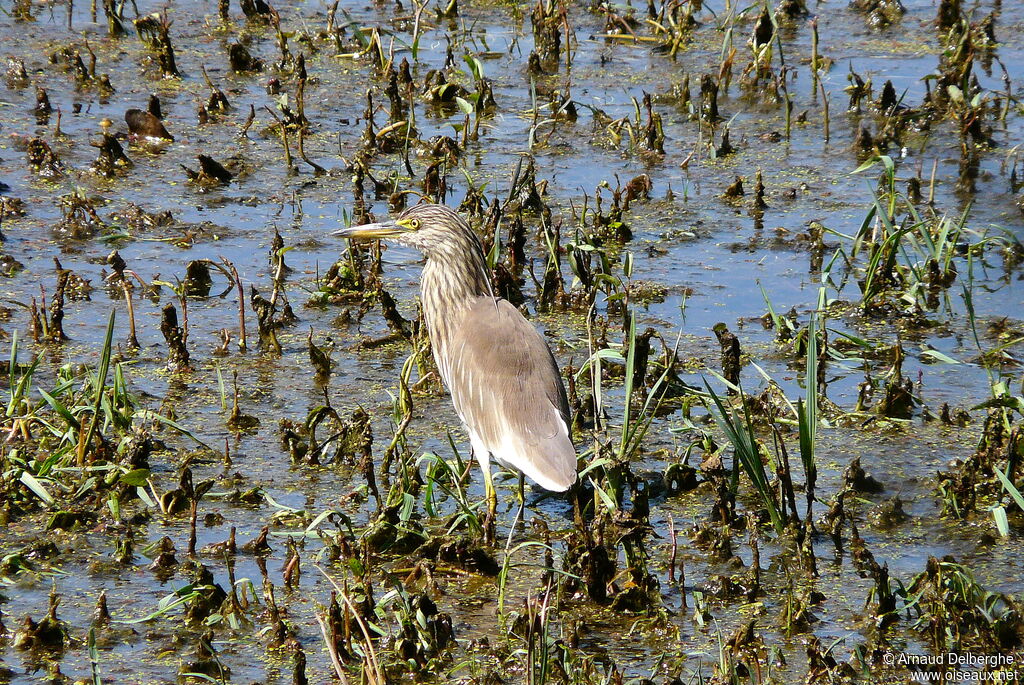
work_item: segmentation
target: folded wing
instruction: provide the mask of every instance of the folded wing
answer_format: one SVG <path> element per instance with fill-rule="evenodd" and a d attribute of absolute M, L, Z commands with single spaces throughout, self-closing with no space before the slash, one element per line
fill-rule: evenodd
<path fill-rule="evenodd" d="M 518 469 L 543 488 L 554 491 L 565 491 L 576 481 L 576 453 L 568 432 L 568 403 L 558 368 L 543 336 L 507 301 L 481 297 L 473 302 L 458 324 L 461 329 L 451 338 L 458 341 L 448 351 L 446 380 L 457 412 L 471 433 L 474 443 L 483 447 L 499 462 Z"/>

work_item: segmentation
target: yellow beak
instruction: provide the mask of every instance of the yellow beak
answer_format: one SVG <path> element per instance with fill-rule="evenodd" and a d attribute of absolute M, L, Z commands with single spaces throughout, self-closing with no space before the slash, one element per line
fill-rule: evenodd
<path fill-rule="evenodd" d="M 406 233 L 409 229 L 393 221 L 367 224 L 349 227 L 332 232 L 332 235 L 350 238 L 373 239 L 382 239 L 397 236 Z"/>

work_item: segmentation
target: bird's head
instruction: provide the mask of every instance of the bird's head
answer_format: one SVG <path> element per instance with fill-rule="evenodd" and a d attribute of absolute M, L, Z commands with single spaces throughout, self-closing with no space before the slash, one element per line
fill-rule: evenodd
<path fill-rule="evenodd" d="M 455 249 L 465 249 L 467 243 L 479 245 L 478 240 L 469 225 L 454 211 L 443 205 L 435 204 L 421 204 L 405 210 L 394 220 L 355 226 L 335 231 L 334 235 L 351 238 L 370 239 L 387 239 L 403 245 L 415 248 L 429 256 Z"/>

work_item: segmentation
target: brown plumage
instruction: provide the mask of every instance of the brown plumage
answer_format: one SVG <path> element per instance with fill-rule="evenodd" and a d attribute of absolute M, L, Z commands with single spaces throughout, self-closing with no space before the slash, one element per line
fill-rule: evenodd
<path fill-rule="evenodd" d="M 512 304 L 492 294 L 481 242 L 466 222 L 453 211 L 443 205 L 423 204 L 408 209 L 394 221 L 343 229 L 336 234 L 351 237 L 384 238 L 419 249 L 428 257 L 421 279 L 421 300 L 437 367 L 469 435 L 475 459 L 480 462 L 493 511 L 494 497 L 489 470 L 489 458 L 520 471 L 543 488 L 563 492 L 575 483 L 577 462 L 568 427 L 569 411 L 565 391 L 556 363 L 544 338 Z"/>
<path fill-rule="evenodd" d="M 137 109 L 128 109 L 125 114 L 125 120 L 131 135 L 138 137 L 174 141 L 174 137 L 169 133 L 161 119 L 151 112 Z"/>
<path fill-rule="evenodd" d="M 461 388 L 451 393 L 456 410 L 469 431 L 475 456 L 486 469 L 488 454 L 503 465 L 517 469 L 547 490 L 564 491 L 576 481 L 576 455 L 568 433 L 568 404 L 557 366 L 541 334 L 508 301 L 480 297 L 467 307 L 447 349 L 445 384 L 450 389 Z"/>

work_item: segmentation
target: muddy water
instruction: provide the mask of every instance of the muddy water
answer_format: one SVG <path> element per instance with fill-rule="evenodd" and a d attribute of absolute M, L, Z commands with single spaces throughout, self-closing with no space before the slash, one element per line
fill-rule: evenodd
<path fill-rule="evenodd" d="M 387 334 L 384 319 L 372 311 L 357 325 L 336 325 L 339 308 L 306 306 L 318 278 L 345 248 L 328 234 L 352 213 L 351 179 L 345 168 L 360 144 L 366 87 L 386 103 L 367 59 L 335 56 L 333 46 L 314 37 L 325 24 L 325 8 L 312 3 L 279 8 L 293 54 L 307 54 L 306 116 L 314 123 L 305 151 L 329 173 L 316 178 L 304 163 L 288 174 L 278 138 L 265 133 L 274 99 L 265 90 L 278 54 L 273 30 L 246 25 L 234 6 L 232 25 L 221 25 L 214 2 L 180 2 L 168 9 L 181 79 L 163 79 L 135 34 L 112 41 L 84 3 L 67 5 L 34 4 L 34 22 L 0 21 L 2 54 L 24 59 L 32 85 L 44 86 L 62 118 L 34 119 L 34 88 L 0 88 L 1 179 L 27 204 L 25 217 L 4 219 L 2 250 L 25 266 L 1 285 L 11 315 L 2 332 L 28 331 L 23 304 L 54 287 L 54 257 L 96 286 L 90 300 L 68 303 L 65 346 L 36 346 L 44 388 L 63 362 L 96 364 L 109 310 L 118 310 L 117 341 L 127 336 L 124 302 L 101 286 L 106 256 L 114 247 L 143 281 L 173 281 L 193 259 L 226 257 L 238 268 L 243 284 L 270 293 L 269 244 L 276 228 L 290 247 L 287 294 L 301 322 L 282 333 L 280 357 L 258 352 L 250 311 L 250 352 L 214 358 L 220 329 L 237 330 L 237 295 L 216 271 L 211 298 L 189 300 L 189 343 L 196 370 L 175 376 L 163 371 L 166 350 L 159 329 L 160 307 L 174 298 L 135 299 L 141 349 L 128 363 L 132 388 L 150 408 L 167 411 L 209 445 L 230 447 L 231 468 L 209 453 L 191 464 L 197 478 L 219 480 L 199 511 L 224 517 L 199 531 L 199 546 L 224 540 L 231 525 L 248 541 L 280 511 L 269 504 L 228 505 L 216 493 L 261 486 L 278 504 L 315 515 L 336 508 L 365 525 L 369 506 L 347 498 L 363 481 L 347 467 L 292 466 L 276 436 L 279 419 L 301 420 L 324 399 L 309 367 L 305 338 L 309 329 L 334 339 L 337 366 L 327 392 L 343 415 L 360 405 L 373 415 L 377 456 L 391 437 L 390 404 L 409 346 L 360 349 L 358 341 Z M 570 10 L 574 39 L 572 95 L 614 119 L 634 116 L 632 99 L 652 93 L 666 133 L 665 157 L 644 157 L 614 144 L 584 106 L 576 123 L 559 123 L 534 151 L 538 179 L 547 181 L 546 202 L 571 226 L 572 210 L 601 183 L 650 174 L 654 190 L 628 212 L 637 279 L 666 286 L 666 297 L 639 310 L 638 328 L 654 326 L 691 361 L 685 380 L 699 386 L 703 368 L 718 369 L 718 346 L 710 327 L 723 320 L 740 336 L 745 352 L 795 398 L 800 374 L 756 319 L 767 311 L 757 284 L 768 290 L 776 311 L 806 314 L 816 302 L 818 281 L 796 236 L 814 219 L 840 234 L 855 234 L 869 206 L 875 173 L 851 175 L 861 161 L 852 144 L 859 127 L 877 123 L 845 112 L 849 69 L 880 86 L 888 78 L 908 103 L 919 103 L 939 52 L 932 2 L 911 1 L 899 26 L 878 32 L 842 3 L 817 6 L 821 54 L 835 61 L 823 81 L 831 99 L 831 141 L 823 142 L 821 95 L 811 89 L 809 28 L 804 20 L 782 33 L 784 57 L 797 74 L 790 84 L 795 114 L 809 111 L 787 142 L 780 108 L 764 106 L 735 83 L 718 101 L 737 153 L 710 160 L 695 123 L 667 95 L 689 72 L 695 99 L 700 74 L 716 71 L 729 10 L 713 2 L 675 62 L 644 44 L 602 40 L 604 19 L 580 6 Z M 971 453 L 979 427 L 947 428 L 923 422 L 919 411 L 910 425 L 891 429 L 821 428 L 819 465 L 821 500 L 837 490 L 845 465 L 855 456 L 887 489 L 856 504 L 861 518 L 874 501 L 899 494 L 911 519 L 890 531 L 861 526 L 868 545 L 899 579 L 921 571 L 928 556 L 956 555 L 991 589 L 1019 594 L 1022 584 L 1019 528 L 993 546 L 978 541 L 996 530 L 986 515 L 965 522 L 943 519 L 933 474 L 951 460 Z M 707 518 L 706 491 L 652 501 L 653 552 L 669 614 L 664 624 L 621 639 L 637 618 L 570 601 L 566 615 L 586 620 L 582 650 L 611 657 L 628 676 L 687 673 L 717 662 L 718 638 L 756 616 L 763 638 L 786 654 L 788 679 L 804 672 L 803 635 L 785 636 L 777 626 L 778 602 L 770 593 L 758 607 L 711 603 L 716 623 L 701 627 L 681 605 L 680 589 L 667 583 L 668 519 L 682 532 Z M 85 639 L 96 597 L 105 588 L 114 620 L 142 618 L 185 579 L 156 580 L 142 554 L 127 568 L 107 563 L 116 538 L 102 528 L 53 534 L 62 554 L 6 579 L 1 608 L 9 630 L 26 614 L 40 618 L 52 587 L 63 595 L 59 612 L 73 639 L 64 654 L 28 655 L 5 641 L 1 655 L 12 682 L 36 682 L 56 664 L 71 679 L 89 677 Z M 458 20 L 427 21 L 412 74 L 417 81 L 444 65 L 446 31 L 466 43 L 454 50 L 482 53 L 499 108 L 463 158 L 467 175 L 502 196 L 518 157 L 527 151 L 531 100 L 525 65 L 533 43 L 525 4 L 463 2 Z M 968 227 L 978 231 L 997 226 L 1024 238 L 1004 158 L 1022 136 L 1016 105 L 1004 126 L 995 126 L 995 149 L 982 154 L 975 196 L 955 192 L 960 142 L 950 121 L 910 138 L 899 173 L 903 180 L 919 167 L 925 180 L 937 160 L 936 208 L 957 216 L 970 204 Z M 989 396 L 989 376 L 975 364 L 940 365 L 920 355 L 928 347 L 965 362 L 978 357 L 958 285 L 933 318 L 935 332 L 911 338 L 904 373 L 917 380 L 928 406 L 972 406 Z M 172 617 L 112 629 L 99 636 L 101 672 L 113 682 L 170 682 L 195 653 L 195 639 Z M 811 631 L 844 659 L 867 634 L 864 606 L 870 584 L 822 540 L 819 585 L 828 596 Z M 452 615 L 460 644 L 449 667 L 474 658 L 451 677 L 482 677 L 499 659 L 467 642 L 482 636 L 501 642 L 492 580 L 455 577 L 440 581 L 439 604 Z M 104 117 L 121 133 L 126 108 L 143 108 L 150 93 L 158 93 L 174 142 L 157 149 L 125 144 L 134 168 L 108 180 L 89 172 Z M 267 651 L 258 620 L 252 630 L 216 632 L 213 644 L 234 682 L 289 682 L 290 656 Z M 308 562 L 298 588 L 277 596 L 307 653 L 311 682 L 327 682 L 330 665 L 313 614 L 329 599 L 330 585 Z M 56 233 L 61 197 L 75 190 L 93 198 L 103 219 L 132 205 L 175 217 L 169 225 L 142 229 L 112 225 L 86 240 Z M 1024 311 L 1021 281 L 994 257 L 975 271 L 974 305 L 982 323 Z M 446 396 L 418 396 L 409 436 L 411 449 L 451 457 L 446 430 L 468 451 Z M 83 89 L 46 55 L 70 42 L 83 52 L 85 36 L 117 92 L 105 97 Z M 414 318 L 420 259 L 414 252 L 392 247 L 385 252 L 383 276 L 406 318 Z M 677 414 L 656 421 L 637 472 L 656 473 L 691 441 Z M 1015 85 L 1022 75 L 1024 9 L 1006 2 L 996 24 L 1000 56 Z M 195 167 L 197 153 L 239 161 L 247 171 L 228 186 L 203 191 L 188 183 L 180 165 Z M 587 336 L 576 316 L 539 315 L 561 363 L 582 362 Z M 238 434 L 228 429 L 217 380 L 218 366 L 227 382 L 237 370 L 242 410 L 261 419 L 259 428 Z M 25 142 L 36 135 L 48 141 L 67 166 L 63 177 L 44 181 L 25 169 Z M 763 170 L 769 208 L 758 223 L 744 202 L 722 200 L 723 189 L 739 174 L 751 189 L 755 170 Z M 155 515 L 137 532 L 137 549 L 168 535 L 182 554 L 188 538 L 188 518 Z M 850 362 L 829 366 L 828 398 L 852 410 L 864 369 Z M 231 74 L 224 47 L 241 33 L 269 69 L 260 75 Z M 722 570 L 681 537 L 687 593 Z M 16 519 L 0 536 L 5 555 L 39 538 L 46 515 Z M 202 66 L 233 105 L 220 119 L 197 126 L 196 107 L 208 97 Z M 393 26 L 391 4 L 341 3 L 359 26 Z M 896 341 L 892 326 L 863 324 L 853 316 L 829 324 L 882 345 Z M 452 133 L 461 116 L 446 116 L 417 103 L 421 137 Z M 527 510 L 557 531 L 572 525 L 566 503 L 548 498 Z M 273 525 L 269 574 L 278 584 L 285 559 L 284 537 L 305 525 Z M 156 490 L 173 488 L 184 451 L 153 459 Z M 502 540 L 515 514 L 513 481 L 502 482 L 499 533 Z M 738 71 L 748 58 L 751 14 L 734 20 Z M 786 573 L 770 544 L 761 554 L 768 585 L 784 586 Z M 515 607 L 536 587 L 530 569 L 512 579 L 508 605 Z M 409 57 L 410 20 L 395 26 L 395 54 Z M 259 582 L 260 571 L 251 557 L 238 557 L 234 576 Z M 404 168 L 397 155 L 378 157 L 371 167 L 382 176 Z M 452 172 L 448 203 L 457 205 L 467 189 L 464 174 Z M 989 74 L 976 67 L 983 89 L 1004 90 L 998 66 Z M 742 373 L 747 390 L 761 390 L 764 378 L 749 364 Z M 162 435 L 174 449 L 193 449 L 192 442 L 168 432 Z M 252 103 L 258 111 L 247 136 L 237 135 Z M 223 562 L 207 558 L 218 583 L 228 584 Z M 857 301 L 857 283 L 849 282 L 833 297 Z M 543 242 L 530 239 L 537 270 L 543 269 Z M 622 395 L 611 391 L 608 399 L 614 422 Z M 538 85 L 563 88 L 562 76 L 548 76 Z M 304 556 L 310 560 L 321 543 L 309 539 Z M 483 496 L 475 474 L 470 497 Z M 143 15 L 160 7 L 140 2 Z M 418 177 L 426 161 L 413 158 Z M 664 662 L 666 635 L 674 642 Z M 920 638 L 899 633 L 913 647 Z"/>

